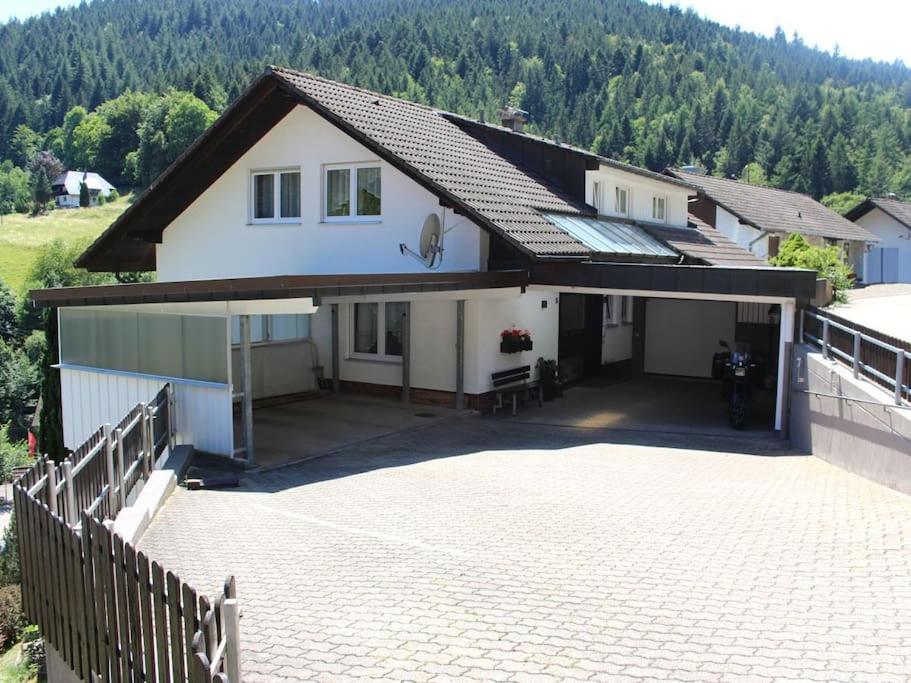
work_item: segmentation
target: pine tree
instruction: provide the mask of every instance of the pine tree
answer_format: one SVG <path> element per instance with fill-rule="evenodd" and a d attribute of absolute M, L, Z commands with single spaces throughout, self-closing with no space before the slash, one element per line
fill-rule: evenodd
<path fill-rule="evenodd" d="M 47 203 L 50 201 L 53 195 L 51 183 L 44 166 L 40 166 L 34 176 L 32 184 L 33 212 L 35 214 L 43 212 L 46 208 Z"/>
<path fill-rule="evenodd" d="M 79 206 L 83 208 L 88 208 L 91 204 L 91 197 L 90 192 L 88 186 L 85 182 L 81 182 L 79 189 Z"/>

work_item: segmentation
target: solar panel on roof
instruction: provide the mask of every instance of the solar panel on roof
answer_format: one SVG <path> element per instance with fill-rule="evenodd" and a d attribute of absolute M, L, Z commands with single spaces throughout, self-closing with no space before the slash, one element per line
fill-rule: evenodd
<path fill-rule="evenodd" d="M 662 257 L 677 257 L 677 253 L 650 235 L 640 227 L 629 223 L 606 221 L 589 217 L 557 214 L 542 214 L 547 220 L 589 248 L 599 253 L 608 254 Z"/>

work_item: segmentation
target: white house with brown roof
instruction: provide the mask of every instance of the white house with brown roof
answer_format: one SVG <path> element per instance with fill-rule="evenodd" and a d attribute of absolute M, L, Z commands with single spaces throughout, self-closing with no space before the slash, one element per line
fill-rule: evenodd
<path fill-rule="evenodd" d="M 911 283 L 911 203 L 900 200 L 894 197 L 870 198 L 855 207 L 846 214 L 846 218 L 878 237 L 879 242 L 864 254 L 861 271 L 863 281 L 868 284 L 887 283 Z"/>
<path fill-rule="evenodd" d="M 861 225 L 853 223 L 810 197 L 800 193 L 768 187 L 762 187 L 731 179 L 713 177 L 691 169 L 669 169 L 665 172 L 670 176 L 687 182 L 699 188 L 699 195 L 689 204 L 691 213 L 761 259 L 766 260 L 776 255 L 781 242 L 793 233 L 802 234 L 812 245 L 836 245 L 844 249 L 845 259 L 859 276 L 863 271 L 863 261 L 866 251 L 880 239 Z"/>
<path fill-rule="evenodd" d="M 749 337 L 764 348 L 775 399 L 769 427 L 781 428 L 785 417 L 783 374 L 797 308 L 812 296 L 815 275 L 808 271 L 768 268 L 719 232 L 688 220 L 687 203 L 698 192 L 691 183 L 613 161 L 584 150 L 287 69 L 269 68 L 82 256 L 77 265 L 95 271 L 155 270 L 158 282 L 34 291 L 32 300 L 58 309 L 64 433 L 71 448 L 167 381 L 175 384 L 179 439 L 199 449 L 254 464 L 268 454 L 256 452 L 255 416 L 262 401 L 298 401 L 326 391 L 364 392 L 407 401 L 485 410 L 497 397 L 497 373 L 522 367 L 534 379 L 537 358 L 556 359 L 566 382 L 581 381 L 600 374 L 606 365 L 635 377 L 648 373 L 709 378 L 717 340 Z M 502 332 L 515 329 L 528 332 L 520 344 L 502 343 Z"/>

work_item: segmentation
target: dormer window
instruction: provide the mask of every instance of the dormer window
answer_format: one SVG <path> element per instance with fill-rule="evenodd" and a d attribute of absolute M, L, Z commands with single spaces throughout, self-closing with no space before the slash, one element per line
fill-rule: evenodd
<path fill-rule="evenodd" d="M 375 163 L 334 165 L 324 167 L 324 220 L 331 222 L 374 221 L 381 217 L 381 167 Z"/>
<path fill-rule="evenodd" d="M 615 204 L 614 211 L 617 216 L 627 216 L 629 213 L 629 208 L 628 204 L 629 200 L 629 189 L 621 186 L 616 186 L 615 191 Z"/>
<path fill-rule="evenodd" d="M 301 178 L 299 169 L 277 169 L 273 170 L 254 171 L 251 175 L 252 187 L 251 223 L 299 223 L 301 215 Z"/>
<path fill-rule="evenodd" d="M 653 196 L 652 207 L 652 219 L 658 222 L 666 222 L 666 198 L 662 196 Z"/>

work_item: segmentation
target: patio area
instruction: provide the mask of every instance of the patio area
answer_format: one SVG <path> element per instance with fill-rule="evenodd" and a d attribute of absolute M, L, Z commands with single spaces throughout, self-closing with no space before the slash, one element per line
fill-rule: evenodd
<path fill-rule="evenodd" d="M 769 442 L 698 435 L 658 435 L 516 422 L 508 419 L 464 418 L 424 425 L 361 443 L 324 458 L 273 471 L 247 474 L 237 490 L 175 492 L 140 541 L 139 548 L 203 590 L 215 595 L 227 574 L 235 574 L 241 603 L 244 681 L 375 678 L 389 680 L 568 680 L 735 680 L 906 680 L 909 676 L 911 573 L 911 499 L 810 457 L 765 449 Z"/>

